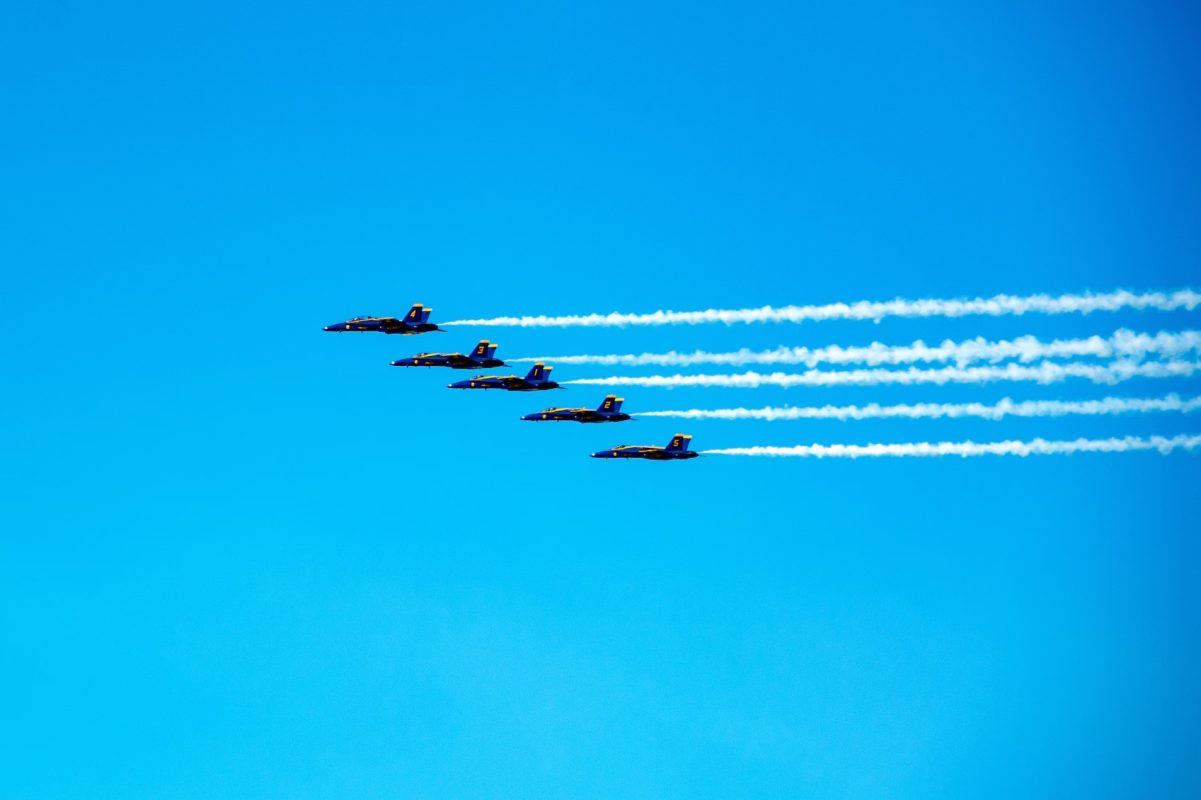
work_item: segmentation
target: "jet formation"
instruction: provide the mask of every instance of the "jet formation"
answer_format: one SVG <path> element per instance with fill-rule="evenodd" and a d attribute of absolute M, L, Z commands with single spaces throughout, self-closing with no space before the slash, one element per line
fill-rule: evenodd
<path fill-rule="evenodd" d="M 430 332 L 447 332 L 428 320 L 433 310 L 416 303 L 402 319 L 391 317 L 359 317 L 325 326 L 323 330 L 329 332 L 378 332 L 388 334 L 415 335 Z M 469 353 L 422 353 L 390 362 L 393 367 L 440 367 L 454 369 L 488 369 L 504 366 L 504 362 L 495 358 L 496 344 L 484 339 Z M 531 392 L 565 388 L 549 378 L 553 367 L 539 362 L 524 377 L 479 374 L 469 379 L 447 384 L 450 389 L 497 389 L 513 392 Z M 624 422 L 633 418 L 620 410 L 624 399 L 608 394 L 597 409 L 554 407 L 522 416 L 522 421 L 564 421 L 584 423 Z M 697 457 L 699 453 L 689 450 L 691 436 L 677 433 L 665 447 L 642 445 L 622 445 L 592 453 L 590 457 L 609 459 L 642 459 L 656 461 L 684 460 Z"/>

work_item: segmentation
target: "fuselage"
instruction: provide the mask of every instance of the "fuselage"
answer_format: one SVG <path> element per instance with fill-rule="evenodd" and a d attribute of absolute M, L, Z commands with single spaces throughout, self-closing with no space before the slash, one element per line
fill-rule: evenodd
<path fill-rule="evenodd" d="M 412 335 L 442 330 L 435 324 L 426 322 L 412 323 L 390 317 L 361 317 L 325 326 L 323 330 L 329 332 L 379 332 L 388 334 Z"/>
<path fill-rule="evenodd" d="M 593 423 L 616 422 L 630 420 L 630 415 L 623 413 L 607 413 L 599 412 L 593 409 L 579 408 L 552 408 L 544 411 L 525 415 L 520 419 L 524 421 L 570 421 L 584 423 Z"/>
<path fill-rule="evenodd" d="M 534 382 L 515 376 L 477 376 L 470 379 L 448 384 L 448 388 L 457 389 L 499 389 L 509 391 L 520 391 L 527 392 L 561 388 L 558 383 L 551 381 L 542 381 Z"/>
<path fill-rule="evenodd" d="M 504 362 L 498 359 L 476 360 L 462 354 L 421 354 L 415 357 L 399 359 L 391 362 L 391 366 L 406 367 L 444 367 L 454 369 L 486 369 L 504 366 Z"/>
<path fill-rule="evenodd" d="M 686 450 L 673 451 L 666 448 L 651 446 L 621 445 L 613 448 L 592 453 L 590 457 L 597 458 L 665 460 L 683 460 L 697 457 L 699 453 Z"/>

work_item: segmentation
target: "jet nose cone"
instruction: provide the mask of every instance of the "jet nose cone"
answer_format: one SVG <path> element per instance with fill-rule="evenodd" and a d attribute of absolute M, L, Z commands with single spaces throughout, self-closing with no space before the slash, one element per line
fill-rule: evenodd
<path fill-rule="evenodd" d="M 537 414 L 529 414 L 521 416 L 521 421 L 535 421 L 539 418 Z"/>

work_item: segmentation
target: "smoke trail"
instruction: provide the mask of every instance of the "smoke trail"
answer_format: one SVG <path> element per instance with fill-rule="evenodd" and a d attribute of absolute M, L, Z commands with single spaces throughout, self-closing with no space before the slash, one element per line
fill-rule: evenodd
<path fill-rule="evenodd" d="M 1068 441 L 1050 441 L 1039 438 L 1026 442 L 1014 440 L 990 443 L 962 442 L 930 442 L 856 445 L 800 445 L 788 447 L 764 446 L 703 450 L 703 454 L 781 457 L 841 458 L 974 456 L 995 455 L 1015 455 L 1023 457 L 1031 455 L 1071 454 L 1081 452 L 1104 452 L 1111 453 L 1156 450 L 1165 455 L 1179 448 L 1190 452 L 1201 445 L 1201 435 L 1179 435 L 1171 438 L 1156 436 L 1147 438 L 1129 437 L 1092 440 L 1082 438 Z"/>
<path fill-rule="evenodd" d="M 835 371 L 811 370 L 800 373 L 760 373 L 752 371 L 738 374 L 619 376 L 570 380 L 565 384 L 664 387 L 720 387 L 741 388 L 813 386 L 843 386 L 984 383 L 999 381 L 1031 381 L 1044 384 L 1061 382 L 1069 378 L 1083 378 L 1099 384 L 1113 384 L 1138 377 L 1155 378 L 1188 377 L 1201 369 L 1201 361 L 1175 361 L 1139 363 L 1120 361 L 1104 365 L 1076 363 L 1060 364 L 1045 362 L 1032 366 L 1014 364 L 963 368 L 950 366 L 936 369 L 920 369 L 913 367 L 904 370 L 866 369 Z"/>
<path fill-rule="evenodd" d="M 457 320 L 441 324 L 455 325 L 525 327 L 587 327 L 641 325 L 701 324 L 706 323 L 799 322 L 838 319 L 879 321 L 888 317 L 958 317 L 974 315 L 998 316 L 1002 315 L 1088 313 L 1123 309 L 1192 310 L 1201 304 L 1201 293 L 1188 289 L 1170 293 L 1156 292 L 1136 294 L 1124 290 L 1099 294 L 1090 293 L 1050 296 L 1043 294 L 1026 296 L 998 295 L 990 298 L 894 300 L 814 305 L 687 311 L 660 310 L 650 313 L 620 313 L 552 316 L 536 315 Z"/>
<path fill-rule="evenodd" d="M 903 404 L 884 406 L 874 403 L 861 406 L 773 407 L 675 410 L 640 412 L 638 417 L 668 417 L 685 419 L 762 420 L 768 421 L 821 419 L 856 420 L 880 418 L 959 418 L 968 417 L 997 420 L 1007 417 L 1055 417 L 1067 415 L 1109 415 L 1131 413 L 1173 412 L 1188 413 L 1201 409 L 1201 396 L 1183 400 L 1173 393 L 1162 398 L 1145 399 L 1108 397 L 1100 400 L 1074 401 L 1032 401 L 1018 402 L 1005 398 L 994 404 L 969 403 L 959 404 Z"/>
<path fill-rule="evenodd" d="M 511 362 L 548 362 L 567 364 L 690 366 L 701 364 L 740 366 L 751 364 L 802 364 L 812 367 L 822 363 L 837 364 L 864 363 L 871 365 L 891 365 L 920 362 L 953 362 L 960 366 L 975 362 L 985 361 L 994 363 L 1011 358 L 1026 363 L 1046 358 L 1068 358 L 1081 357 L 1142 359 L 1154 355 L 1171 358 L 1201 351 L 1201 331 L 1191 330 L 1150 334 L 1121 329 L 1108 338 L 1097 336 L 1044 342 L 1030 335 L 1011 340 L 989 341 L 981 337 L 957 342 L 948 339 L 933 347 L 920 340 L 901 346 L 891 346 L 876 342 L 866 346 L 846 347 L 835 345 L 820 348 L 782 347 L 765 351 L 754 351 L 744 348 L 734 352 L 716 353 L 702 351 L 630 354 L 550 356 L 512 358 Z"/>

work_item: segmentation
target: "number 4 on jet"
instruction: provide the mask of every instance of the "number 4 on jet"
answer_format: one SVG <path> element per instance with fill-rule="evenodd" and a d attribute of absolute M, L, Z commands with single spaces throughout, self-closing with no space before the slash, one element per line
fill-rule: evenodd
<path fill-rule="evenodd" d="M 404 321 L 391 317 L 357 317 L 347 321 L 325 326 L 322 330 L 330 332 L 380 332 L 388 334 L 414 335 L 434 331 L 445 332 L 435 324 L 428 321 L 432 309 L 426 308 L 421 304 L 415 304 L 405 316 Z"/>

